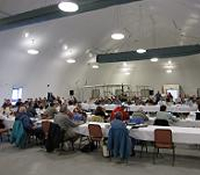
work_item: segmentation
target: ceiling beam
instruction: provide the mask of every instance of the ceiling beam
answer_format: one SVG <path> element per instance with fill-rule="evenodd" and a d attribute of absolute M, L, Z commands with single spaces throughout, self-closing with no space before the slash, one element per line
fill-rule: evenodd
<path fill-rule="evenodd" d="M 19 14 L 18 14 L 1 19 L 0 20 L 0 31 L 6 30 L 23 26 L 46 21 L 51 20 L 58 18 L 72 16 L 87 12 L 96 10 L 106 8 L 111 6 L 124 4 L 138 1 L 142 1 L 140 0 L 80 0 L 76 2 L 79 6 L 79 10 L 76 12 L 70 13 L 66 13 L 59 10 L 57 4 L 52 5 L 36 9 Z"/>
<path fill-rule="evenodd" d="M 176 46 L 171 47 L 159 48 L 152 49 L 148 49 L 146 53 L 140 54 L 135 51 L 131 51 L 115 53 L 101 54 L 97 55 L 97 62 L 100 63 L 108 63 L 126 61 L 133 61 L 150 59 L 154 57 L 161 58 L 166 58 L 181 57 L 193 55 L 198 54 L 200 54 L 200 45 L 198 44 L 194 45 Z"/>

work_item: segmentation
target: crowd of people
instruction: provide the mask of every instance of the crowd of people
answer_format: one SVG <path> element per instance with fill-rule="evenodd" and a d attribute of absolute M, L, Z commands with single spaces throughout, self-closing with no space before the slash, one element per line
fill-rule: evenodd
<path fill-rule="evenodd" d="M 191 106 L 195 104 L 200 104 L 200 98 L 195 96 L 196 95 L 190 96 L 191 95 L 180 94 L 179 97 L 175 98 L 173 96 L 170 92 L 166 94 L 162 94 L 158 91 L 155 95 L 150 95 L 147 97 L 143 97 L 139 95 L 129 96 L 124 95 L 118 96 L 113 96 L 115 95 L 110 96 L 100 97 L 94 99 L 90 99 L 89 102 L 89 103 L 93 103 L 97 105 L 112 104 L 116 104 L 116 105 L 120 104 L 125 103 L 129 105 L 133 104 L 138 105 L 168 105 L 179 104 L 183 104 Z"/>
<path fill-rule="evenodd" d="M 59 97 L 47 98 L 43 98 L 37 98 L 33 100 L 32 98 L 22 101 L 20 98 L 13 106 L 9 99 L 5 99 L 0 112 L 0 129 L 6 129 L 3 122 L 5 120 L 8 118 L 14 118 L 16 123 L 21 121 L 24 131 L 29 135 L 37 136 L 35 137 L 42 141 L 44 137 L 44 132 L 41 125 L 39 125 L 34 121 L 41 120 L 53 120 L 53 125 L 57 125 L 60 129 L 62 134 L 62 138 L 64 141 L 71 140 L 76 141 L 80 136 L 72 129 L 75 127 L 88 121 L 99 122 L 106 122 L 110 123 L 114 127 L 119 126 L 125 129 L 125 125 L 128 123 L 142 124 L 148 122 L 149 118 L 145 112 L 141 109 L 132 113 L 128 109 L 119 99 L 115 97 L 111 98 L 114 104 L 118 104 L 113 110 L 109 112 L 104 109 L 100 104 L 105 102 L 102 97 L 100 102 L 98 98 L 97 108 L 88 115 L 87 114 L 88 111 L 83 110 L 80 103 L 77 103 L 77 100 L 69 99 L 68 100 Z M 167 105 L 160 103 L 162 100 L 162 96 L 158 93 L 154 96 L 155 98 L 156 104 L 160 104 L 160 111 L 157 112 L 155 119 L 155 124 L 163 125 L 163 120 L 167 121 L 167 125 L 172 125 L 179 120 L 167 111 Z M 200 107 L 199 103 L 197 98 L 190 98 L 193 104 L 196 103 Z M 170 102 L 173 98 L 169 93 L 168 97 Z M 134 145 L 134 139 L 132 139 L 132 145 Z M 109 97 L 105 99 L 109 102 Z M 150 103 L 150 100 L 147 102 Z M 15 123 L 13 127 L 15 127 Z"/>

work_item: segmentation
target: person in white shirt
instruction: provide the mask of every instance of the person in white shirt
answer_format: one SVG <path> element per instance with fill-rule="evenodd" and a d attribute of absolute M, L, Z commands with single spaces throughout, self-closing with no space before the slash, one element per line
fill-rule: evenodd
<path fill-rule="evenodd" d="M 163 106 L 160 106 L 160 111 L 157 112 L 156 119 L 165 120 L 167 120 L 169 124 L 169 125 L 173 125 L 174 123 L 178 121 L 179 120 L 170 113 L 166 111 L 167 107 L 165 105 L 161 105 Z"/>

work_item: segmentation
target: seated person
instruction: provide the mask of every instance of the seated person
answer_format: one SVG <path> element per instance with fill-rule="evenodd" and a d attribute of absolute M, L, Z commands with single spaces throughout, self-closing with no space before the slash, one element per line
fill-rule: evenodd
<path fill-rule="evenodd" d="M 132 115 L 131 119 L 129 120 L 139 119 L 143 120 L 145 122 L 149 120 L 149 119 L 145 113 L 142 109 L 138 109 L 140 110 L 134 112 Z"/>
<path fill-rule="evenodd" d="M 125 120 L 129 120 L 129 115 L 127 111 L 126 112 L 126 107 L 123 105 L 116 107 L 112 112 L 110 117 L 110 121 L 113 121 L 111 120 L 115 119 L 115 113 L 120 112 L 121 112 L 122 115 L 120 116 L 122 117 L 121 120 L 124 121 Z"/>
<path fill-rule="evenodd" d="M 168 121 L 169 125 L 173 125 L 174 123 L 178 121 L 179 120 L 172 115 L 172 114 L 166 111 L 167 107 L 165 105 L 161 105 L 163 106 L 160 106 L 160 111 L 157 112 L 156 117 L 156 121 L 157 119 L 164 120 Z"/>
<path fill-rule="evenodd" d="M 94 115 L 97 116 L 101 116 L 104 120 L 105 121 L 106 120 L 108 116 L 106 114 L 105 109 L 100 106 L 97 106 L 94 112 Z"/>
<path fill-rule="evenodd" d="M 47 108 L 45 112 L 47 112 L 47 113 L 50 118 L 54 118 L 56 116 L 54 115 L 58 113 L 58 112 L 56 108 L 56 105 L 52 102 L 51 102 L 49 107 Z"/>
<path fill-rule="evenodd" d="M 90 121 L 95 122 L 99 122 L 103 123 L 104 122 L 104 118 L 102 116 L 92 115 L 92 117 L 91 117 Z"/>
<path fill-rule="evenodd" d="M 73 115 L 71 116 L 72 113 L 68 110 L 67 105 L 62 105 L 60 109 L 60 112 L 59 113 L 55 115 L 54 122 L 59 125 L 62 131 L 64 131 L 64 136 L 63 140 L 65 141 L 73 139 L 72 140 L 74 141 L 78 139 L 78 134 L 75 133 L 73 129 L 75 127 L 79 125 L 77 124 L 72 121 L 73 117 Z"/>
<path fill-rule="evenodd" d="M 20 106 L 19 111 L 16 115 L 16 116 L 15 120 L 19 120 L 21 121 L 26 132 L 32 135 L 34 135 L 38 138 L 41 138 L 42 136 L 42 131 L 41 127 L 38 127 L 35 125 L 34 124 L 27 113 L 27 110 L 25 106 Z"/>
<path fill-rule="evenodd" d="M 76 106 L 72 100 L 69 100 L 68 103 L 68 110 L 72 112 L 73 114 L 73 110 L 77 107 Z"/>
<path fill-rule="evenodd" d="M 75 107 L 77 108 L 74 108 L 73 113 L 73 120 L 78 122 L 82 121 L 85 122 L 86 120 L 86 118 L 85 117 L 79 109 L 80 108 Z"/>

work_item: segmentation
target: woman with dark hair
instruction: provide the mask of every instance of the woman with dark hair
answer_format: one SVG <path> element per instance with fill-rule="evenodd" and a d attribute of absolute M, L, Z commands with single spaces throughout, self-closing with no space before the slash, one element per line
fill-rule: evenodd
<path fill-rule="evenodd" d="M 107 117 L 105 111 L 105 109 L 100 106 L 97 106 L 94 112 L 94 115 L 101 116 L 105 118 Z"/>

